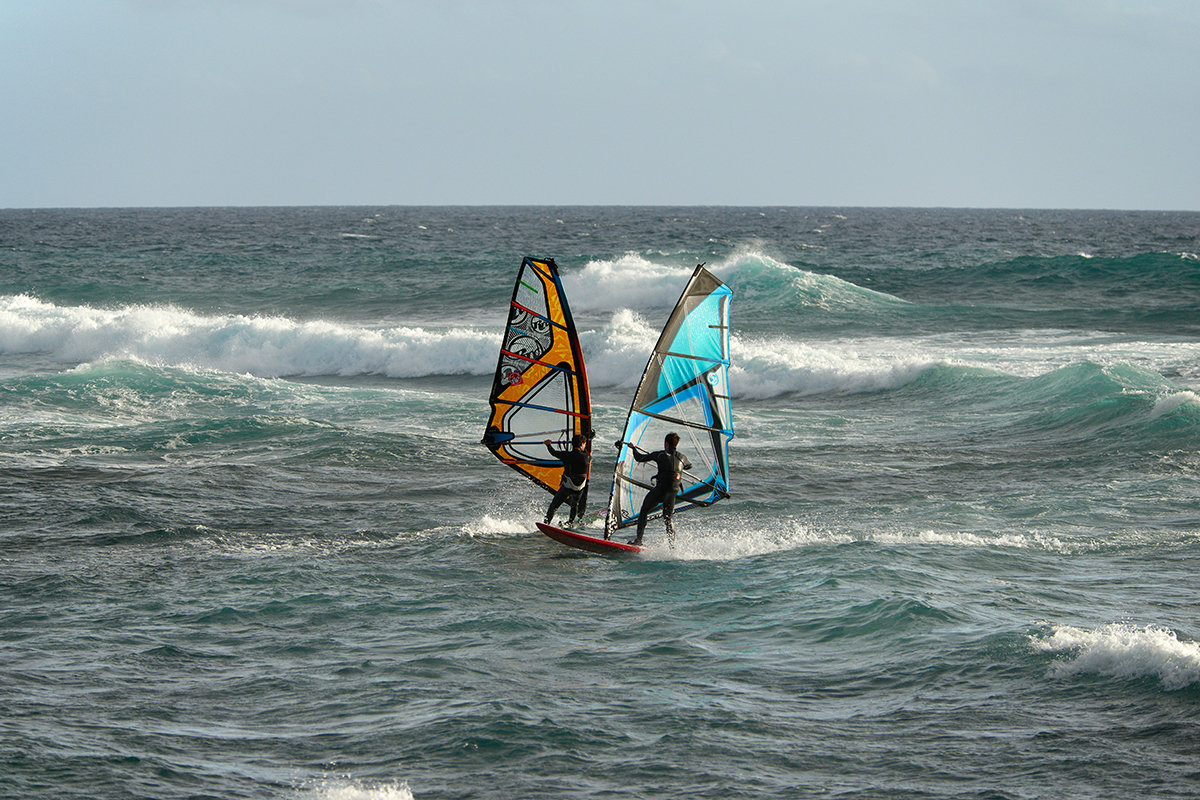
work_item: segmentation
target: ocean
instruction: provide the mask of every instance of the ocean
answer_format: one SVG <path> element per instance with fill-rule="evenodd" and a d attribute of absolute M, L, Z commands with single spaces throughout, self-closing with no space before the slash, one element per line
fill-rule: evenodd
<path fill-rule="evenodd" d="M 323 208 L 0 210 L 0 798 L 347 800 L 765 798 L 1197 798 L 1200 782 L 1200 213 L 917 209 L 570 207 L 335 207 Z M 619 437 L 633 391 L 663 321 L 699 261 L 733 288 L 731 498 L 677 517 L 676 549 L 652 521 L 641 557 L 613 559 L 573 551 L 535 532 L 550 496 L 502 465 L 479 443 L 514 275 L 524 255 L 556 258 L 588 359 L 598 443 Z M 597 446 L 591 506 L 603 507 L 615 450 Z"/>

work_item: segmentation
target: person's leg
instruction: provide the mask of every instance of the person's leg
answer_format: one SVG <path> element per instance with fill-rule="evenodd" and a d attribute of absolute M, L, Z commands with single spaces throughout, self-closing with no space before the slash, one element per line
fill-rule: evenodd
<path fill-rule="evenodd" d="M 639 513 L 637 531 L 633 544 L 641 544 L 643 537 L 649 513 L 651 513 L 656 505 L 663 499 L 663 494 L 657 485 L 647 493 L 644 499 Z"/>
<path fill-rule="evenodd" d="M 557 510 L 567 498 L 569 494 L 569 490 L 561 487 L 555 494 L 552 499 L 546 514 L 545 523 L 550 524 L 553 518 L 554 514 Z"/>
<path fill-rule="evenodd" d="M 570 513 L 566 527 L 572 527 L 576 522 L 576 520 L 582 521 L 582 513 L 579 508 L 581 495 L 581 492 L 571 492 L 568 497 L 568 501 L 570 509 Z"/>
<path fill-rule="evenodd" d="M 663 511 L 663 517 L 670 547 L 673 549 L 675 545 L 675 530 L 673 524 L 673 513 L 676 497 L 675 492 L 671 491 L 666 493 L 662 501 Z"/>
<path fill-rule="evenodd" d="M 573 516 L 581 523 L 584 516 L 587 504 L 588 489 L 590 486 L 590 479 L 578 494 L 576 501 L 576 509 Z"/>

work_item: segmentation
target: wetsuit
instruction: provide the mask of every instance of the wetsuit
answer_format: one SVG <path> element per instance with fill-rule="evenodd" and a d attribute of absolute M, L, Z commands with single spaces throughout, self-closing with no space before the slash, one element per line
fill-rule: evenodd
<path fill-rule="evenodd" d="M 662 450 L 644 454 L 634 449 L 633 456 L 637 462 L 655 462 L 658 468 L 658 472 L 653 480 L 654 485 L 644 498 L 639 514 L 636 536 L 632 543 L 641 544 L 648 515 L 661 502 L 664 522 L 670 543 L 674 544 L 674 531 L 672 517 L 677 494 L 682 487 L 681 471 L 693 467 L 687 458 L 677 451 Z"/>
<path fill-rule="evenodd" d="M 553 497 L 546 514 L 545 522 L 550 523 L 554 514 L 564 501 L 569 501 L 571 510 L 567 525 L 571 526 L 575 522 L 577 515 L 582 517 L 582 510 L 580 501 L 582 493 L 586 490 L 586 483 L 592 455 L 581 448 L 562 451 L 556 449 L 551 445 L 546 445 L 551 455 L 560 460 L 564 466 L 564 473 L 560 487 Z"/>

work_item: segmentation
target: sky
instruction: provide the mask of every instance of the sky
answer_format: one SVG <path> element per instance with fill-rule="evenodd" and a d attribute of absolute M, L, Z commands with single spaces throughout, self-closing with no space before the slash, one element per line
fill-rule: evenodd
<path fill-rule="evenodd" d="M 1200 2 L 1177 0 L 6 0 L 0 6 L 0 208 L 130 206 L 404 205 L 766 205 L 1200 210 Z"/>

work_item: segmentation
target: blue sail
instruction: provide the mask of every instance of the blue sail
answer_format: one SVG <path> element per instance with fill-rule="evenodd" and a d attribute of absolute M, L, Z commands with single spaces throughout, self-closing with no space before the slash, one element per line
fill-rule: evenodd
<path fill-rule="evenodd" d="M 640 381 L 626 422 L 615 471 L 607 523 L 609 531 L 636 523 L 645 494 L 652 488 L 653 464 L 637 462 L 633 457 L 634 447 L 646 451 L 662 450 L 665 434 L 675 431 L 680 437 L 679 450 L 693 465 L 683 476 L 682 487 L 676 498 L 676 512 L 711 504 L 728 496 L 728 445 L 733 436 L 731 401 L 728 382 L 729 354 L 729 308 L 733 291 L 707 270 L 698 265 L 666 323 Z M 662 515 L 658 506 L 648 514 L 651 518 Z"/>

